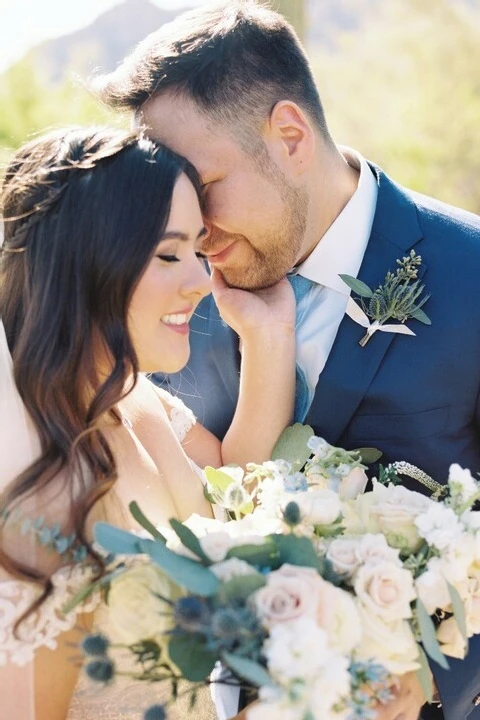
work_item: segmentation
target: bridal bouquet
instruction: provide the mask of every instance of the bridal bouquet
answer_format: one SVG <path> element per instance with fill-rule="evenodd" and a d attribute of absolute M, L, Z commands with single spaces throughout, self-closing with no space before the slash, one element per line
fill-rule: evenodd
<path fill-rule="evenodd" d="M 448 668 L 448 656 L 463 657 L 468 648 L 468 638 L 480 631 L 480 513 L 472 509 L 480 494 L 480 485 L 469 472 L 453 464 L 444 496 L 436 500 L 398 485 L 397 467 L 387 467 L 366 493 L 365 461 L 368 451 L 347 452 L 313 436 L 310 427 L 294 426 L 282 438 L 271 461 L 246 468 L 206 469 L 209 496 L 231 518 L 226 522 L 193 516 L 183 523 L 172 519 L 168 529 L 156 529 L 134 503 L 130 509 L 149 537 L 142 537 L 100 522 L 96 528 L 96 542 L 116 558 L 107 580 L 111 635 L 87 637 L 83 644 L 87 659 L 86 672 L 94 679 L 107 681 L 118 671 L 109 657 L 109 643 L 123 644 L 135 661 L 133 675 L 139 680 L 170 682 L 173 702 L 181 679 L 206 684 L 219 661 L 223 667 L 221 682 L 258 688 L 259 701 L 248 710 L 248 720 L 346 720 L 375 718 L 375 704 L 387 701 L 399 675 L 417 670 L 427 699 L 431 699 L 432 685 L 427 655 Z M 164 706 L 153 706 L 144 716 L 150 720 L 166 717 Z"/>

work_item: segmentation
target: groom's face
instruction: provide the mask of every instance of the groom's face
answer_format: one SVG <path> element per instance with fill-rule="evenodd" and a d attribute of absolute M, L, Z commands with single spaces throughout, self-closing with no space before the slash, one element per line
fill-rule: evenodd
<path fill-rule="evenodd" d="M 220 270 L 230 285 L 250 289 L 272 285 L 285 275 L 301 256 L 305 230 L 307 201 L 303 190 L 291 184 L 275 163 L 259 136 L 252 139 L 252 146 L 259 149 L 257 155 L 246 150 L 236 136 L 201 112 L 193 101 L 166 93 L 150 99 L 144 106 L 138 120 L 149 128 L 149 134 L 185 157 L 198 169 L 204 189 L 206 204 L 206 218 L 210 231 L 201 248 L 208 257 L 210 263 Z"/>

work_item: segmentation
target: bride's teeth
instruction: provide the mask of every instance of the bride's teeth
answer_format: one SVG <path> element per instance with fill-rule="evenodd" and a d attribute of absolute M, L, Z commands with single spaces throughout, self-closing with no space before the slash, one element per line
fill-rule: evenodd
<path fill-rule="evenodd" d="M 166 324 L 181 325 L 186 324 L 188 320 L 188 316 L 185 314 L 173 314 L 167 315 L 161 317 L 162 322 Z"/>

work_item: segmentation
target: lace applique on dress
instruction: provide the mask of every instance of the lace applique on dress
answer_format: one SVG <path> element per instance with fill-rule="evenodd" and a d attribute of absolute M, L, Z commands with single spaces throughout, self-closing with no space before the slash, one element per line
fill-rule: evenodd
<path fill-rule="evenodd" d="M 172 427 L 180 443 L 184 440 L 187 434 L 196 423 L 196 419 L 192 411 L 185 405 L 181 399 L 173 395 L 161 388 L 156 388 L 156 391 L 160 396 L 166 405 L 168 414 L 171 422 Z"/>
<path fill-rule="evenodd" d="M 85 566 L 63 567 L 52 576 L 53 590 L 51 594 L 42 604 L 39 609 L 30 614 L 20 625 L 15 636 L 14 631 L 15 622 L 32 604 L 40 596 L 41 590 L 32 583 L 15 580 L 0 580 L 0 666 L 10 662 L 19 666 L 24 666 L 32 660 L 37 649 L 43 646 L 54 650 L 57 646 L 57 638 L 61 633 L 71 630 L 75 625 L 77 614 L 94 611 L 100 601 L 100 593 L 96 592 L 88 600 L 66 615 L 61 611 L 67 602 L 92 578 L 92 569 Z"/>

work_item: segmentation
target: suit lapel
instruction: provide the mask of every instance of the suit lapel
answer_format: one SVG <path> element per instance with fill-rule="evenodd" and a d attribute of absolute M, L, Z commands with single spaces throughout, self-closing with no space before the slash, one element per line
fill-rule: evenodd
<path fill-rule="evenodd" d="M 336 443 L 361 402 L 377 372 L 392 342 L 407 342 L 413 339 L 384 332 L 376 332 L 364 348 L 360 347 L 359 342 L 365 330 L 345 314 L 341 323 L 331 352 L 317 384 L 315 396 L 305 422 L 314 426 L 316 433 L 332 443 Z M 377 206 L 371 234 L 358 277 L 372 288 L 378 285 L 384 278 L 387 271 L 395 269 L 397 259 L 401 258 L 421 237 L 415 205 L 403 190 L 390 181 L 378 168 L 372 165 L 372 171 L 377 176 L 378 188 Z"/>

